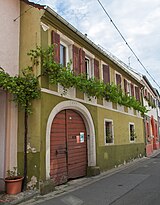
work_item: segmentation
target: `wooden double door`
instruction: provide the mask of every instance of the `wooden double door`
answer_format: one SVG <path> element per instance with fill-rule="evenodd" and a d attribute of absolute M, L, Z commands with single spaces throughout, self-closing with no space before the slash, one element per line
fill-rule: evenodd
<path fill-rule="evenodd" d="M 50 135 L 50 176 L 53 180 L 56 186 L 57 185 L 64 183 L 70 179 L 81 177 L 86 175 L 87 163 L 87 143 L 86 130 L 84 122 L 82 118 L 76 111 L 72 110 L 63 110 L 56 115 L 52 123 Z"/>

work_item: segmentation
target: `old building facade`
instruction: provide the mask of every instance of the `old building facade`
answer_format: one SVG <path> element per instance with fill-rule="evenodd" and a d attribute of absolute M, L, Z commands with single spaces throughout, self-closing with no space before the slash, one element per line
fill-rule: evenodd
<path fill-rule="evenodd" d="M 74 178 L 98 173 L 98 170 L 103 171 L 119 165 L 137 157 L 145 156 L 145 148 L 143 118 L 140 112 L 132 108 L 109 101 L 106 99 L 90 98 L 84 93 L 73 87 L 68 89 L 65 95 L 63 93 L 63 88 L 60 84 L 50 85 L 47 77 L 42 77 L 40 81 L 41 91 L 41 99 L 33 102 L 33 114 L 29 116 L 28 161 L 28 181 L 33 175 L 42 180 L 52 179 L 55 184 L 60 184 Z M 84 35 L 67 22 L 50 8 L 31 3 L 25 0 L 21 2 L 21 12 L 26 14 L 21 16 L 20 45 L 20 67 L 25 67 L 30 63 L 26 53 L 38 46 L 45 48 L 53 44 L 55 51 L 55 61 L 66 67 L 68 61 L 72 61 L 70 68 L 77 75 L 85 72 L 89 79 L 93 77 L 100 80 L 105 83 L 114 84 L 120 87 L 126 95 L 133 96 L 141 103 L 141 91 L 143 86 L 136 77 L 130 73 L 120 64 L 93 43 Z M 23 150 L 23 141 L 21 137 L 24 131 L 23 122 L 19 119 L 18 160 L 18 166 L 22 168 Z M 37 70 L 33 71 L 38 75 L 41 74 L 41 67 L 37 65 Z M 23 113 L 19 112 L 19 118 L 23 119 Z M 30 7 L 33 7 L 29 11 L 25 13 Z"/>

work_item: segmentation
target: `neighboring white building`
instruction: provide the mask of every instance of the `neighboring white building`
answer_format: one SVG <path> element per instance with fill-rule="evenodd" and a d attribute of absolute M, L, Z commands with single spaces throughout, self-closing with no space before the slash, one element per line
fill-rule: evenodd
<path fill-rule="evenodd" d="M 20 33 L 19 23 L 20 19 L 14 20 L 20 16 L 20 0 L 6 0 L 4 1 L 0 0 L 0 15 L 1 13 L 0 22 L 0 66 L 8 73 L 13 76 L 19 73 L 19 31 Z M 7 169 L 12 169 L 12 167 L 17 165 L 17 123 L 18 115 L 17 108 L 14 103 L 11 99 L 11 96 L 6 92 L 1 89 L 0 90 L 0 147 L 0 191 L 4 189 L 3 179 L 5 176 Z"/>
<path fill-rule="evenodd" d="M 139 79 L 144 87 L 143 88 L 141 91 L 141 95 L 143 98 L 143 105 L 146 106 L 146 107 L 148 111 L 144 116 L 144 125 L 145 133 L 146 151 L 146 155 L 149 156 L 154 152 L 152 151 L 159 149 L 160 145 L 160 97 L 158 91 L 154 88 L 153 87 L 147 77 L 139 73 L 137 73 L 132 70 L 132 72 L 129 68 L 129 70 L 132 74 L 136 76 L 137 79 Z"/>
<path fill-rule="evenodd" d="M 157 109 L 158 123 L 158 130 L 159 144 L 160 147 L 160 94 L 156 88 L 155 91 L 157 93 L 157 97 L 156 104 Z"/>
<path fill-rule="evenodd" d="M 144 86 L 143 96 L 143 100 L 144 106 L 146 106 L 148 110 L 144 117 L 145 128 L 146 138 L 146 152 L 147 156 L 151 155 L 153 151 L 159 149 L 159 138 L 158 129 L 159 125 L 158 114 L 158 104 L 157 106 L 158 95 L 156 91 L 152 86 L 146 76 L 142 76 L 142 82 Z"/>

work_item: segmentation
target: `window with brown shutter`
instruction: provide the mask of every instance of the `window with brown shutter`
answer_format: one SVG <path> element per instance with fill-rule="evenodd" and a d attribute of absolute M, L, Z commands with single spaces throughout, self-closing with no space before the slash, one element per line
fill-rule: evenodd
<path fill-rule="evenodd" d="M 134 98 L 134 86 L 131 82 L 131 94 Z"/>
<path fill-rule="evenodd" d="M 135 87 L 135 96 L 138 101 L 140 101 L 140 91 L 138 87 Z"/>
<path fill-rule="evenodd" d="M 79 75 L 80 73 L 80 67 L 79 52 L 79 48 L 74 45 L 73 46 L 73 70 L 76 75 Z"/>
<path fill-rule="evenodd" d="M 99 61 L 95 59 L 94 60 L 94 77 L 98 79 L 99 79 Z"/>
<path fill-rule="evenodd" d="M 124 79 L 124 90 L 125 94 L 128 94 L 127 85 L 127 81 L 128 80 Z"/>
<path fill-rule="evenodd" d="M 120 74 L 116 74 L 116 83 L 121 89 L 121 75 Z"/>
<path fill-rule="evenodd" d="M 144 97 L 147 98 L 147 89 L 145 89 L 144 92 Z"/>
<path fill-rule="evenodd" d="M 148 99 L 149 101 L 151 96 L 149 92 L 148 91 Z"/>
<path fill-rule="evenodd" d="M 54 31 L 52 31 L 51 34 L 51 42 L 54 46 L 54 60 L 56 63 L 60 63 L 60 35 Z"/>
<path fill-rule="evenodd" d="M 105 64 L 103 64 L 103 82 L 106 83 L 110 83 L 110 72 L 109 65 Z"/>
<path fill-rule="evenodd" d="M 86 73 L 85 60 L 85 51 L 84 53 L 83 49 L 80 48 L 79 51 L 79 61 L 80 69 L 81 73 L 85 73 L 84 74 Z"/>

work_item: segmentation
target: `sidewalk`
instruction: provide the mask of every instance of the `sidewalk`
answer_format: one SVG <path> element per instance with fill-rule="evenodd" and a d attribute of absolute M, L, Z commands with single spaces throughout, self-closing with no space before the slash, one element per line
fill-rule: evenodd
<path fill-rule="evenodd" d="M 0 193 L 0 205 L 15 205 L 21 203 L 21 202 L 29 200 L 35 196 L 38 195 L 39 192 L 38 191 L 34 191 L 30 190 L 31 191 L 25 191 L 15 195 L 11 195 L 3 193 Z"/>
<path fill-rule="evenodd" d="M 102 179 L 107 176 L 110 176 L 123 170 L 127 168 L 128 167 L 136 166 L 135 165 L 139 162 L 149 159 L 146 157 L 142 157 L 144 158 L 138 158 L 125 164 L 120 165 L 117 167 L 112 169 L 105 172 L 103 172 L 99 175 L 92 177 L 86 177 L 70 181 L 67 183 L 66 184 L 55 187 L 55 191 L 46 195 L 42 196 L 40 196 L 39 191 L 30 190 L 28 191 L 22 192 L 16 195 L 9 195 L 4 193 L 0 194 L 0 205 L 14 205 L 19 204 L 23 202 L 23 203 L 36 197 L 38 200 L 38 198 L 45 199 L 46 197 L 48 198 L 52 198 L 56 196 L 76 190 L 89 184 L 91 184 Z M 152 155 L 149 158 L 155 157 L 156 155 L 160 154 L 160 149 L 155 151 L 154 151 Z"/>

